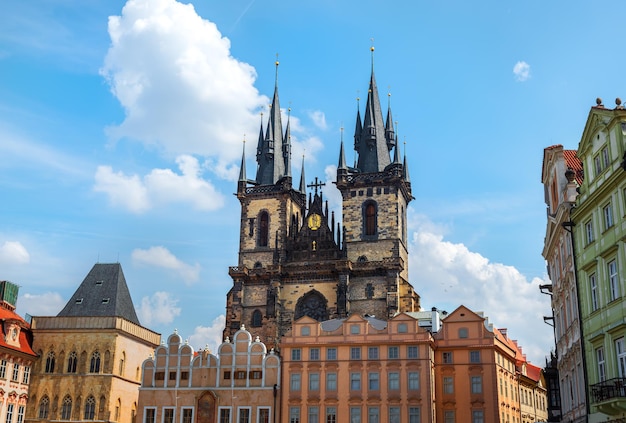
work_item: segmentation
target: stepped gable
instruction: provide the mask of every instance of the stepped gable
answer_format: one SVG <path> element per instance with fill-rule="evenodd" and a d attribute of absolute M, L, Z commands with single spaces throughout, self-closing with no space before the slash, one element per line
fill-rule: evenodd
<path fill-rule="evenodd" d="M 140 325 L 125 279 L 120 263 L 106 264 L 97 263 L 93 267 L 57 317 L 121 317 L 134 323 Z"/>

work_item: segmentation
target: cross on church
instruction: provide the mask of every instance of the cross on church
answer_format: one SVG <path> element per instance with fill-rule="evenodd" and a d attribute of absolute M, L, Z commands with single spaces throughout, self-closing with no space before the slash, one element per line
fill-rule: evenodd
<path fill-rule="evenodd" d="M 320 189 L 320 194 L 321 192 L 321 187 L 326 185 L 322 182 L 319 182 L 318 177 L 315 177 L 315 182 L 308 185 L 307 186 L 307 187 L 312 188 L 314 187 L 315 189 L 315 195 L 317 195 L 318 191 L 318 186 Z"/>

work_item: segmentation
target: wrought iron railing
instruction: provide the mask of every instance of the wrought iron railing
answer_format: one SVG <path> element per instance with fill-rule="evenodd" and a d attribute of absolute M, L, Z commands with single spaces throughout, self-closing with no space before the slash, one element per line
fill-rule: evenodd
<path fill-rule="evenodd" d="M 591 393 L 593 398 L 593 402 L 597 403 L 616 398 L 626 398 L 626 378 L 614 378 L 592 385 L 591 386 Z"/>

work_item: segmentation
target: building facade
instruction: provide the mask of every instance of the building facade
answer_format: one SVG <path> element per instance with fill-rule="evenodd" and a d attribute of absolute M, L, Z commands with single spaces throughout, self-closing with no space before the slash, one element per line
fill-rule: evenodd
<path fill-rule="evenodd" d="M 26 414 L 26 422 L 43 422 L 63 420 L 133 423 L 137 412 L 138 389 L 141 382 L 141 365 L 159 343 L 160 335 L 141 326 L 137 317 L 120 264 L 95 264 L 61 312 L 55 317 L 32 317 L 33 347 L 39 358 L 33 367 L 30 390 L 30 399 Z"/>
<path fill-rule="evenodd" d="M 23 423 L 29 398 L 29 387 L 33 365 L 37 357 L 32 348 L 33 337 L 30 326 L 25 320 L 15 313 L 15 307 L 19 289 L 17 285 L 7 281 L 0 281 L 0 322 L 1 326 L 0 341 L 0 421 L 8 423 Z"/>
<path fill-rule="evenodd" d="M 571 219 L 574 224 L 574 235 L 577 276 L 579 283 L 580 312 L 589 386 L 590 422 L 622 422 L 626 407 L 626 303 L 624 297 L 626 290 L 624 272 L 626 265 L 626 251 L 623 244 L 626 234 L 626 165 L 624 161 L 626 150 L 626 111 L 618 98 L 614 109 L 606 108 L 598 98 L 595 106 L 591 108 L 580 141 L 577 154 L 583 165 L 585 174 L 575 206 L 571 211 Z"/>
<path fill-rule="evenodd" d="M 354 167 L 346 166 L 343 140 L 340 145 L 336 184 L 342 195 L 342 228 L 323 200 L 323 185 L 317 179 L 307 186 L 303 168 L 298 189 L 292 185 L 290 123 L 283 131 L 277 87 L 275 89 L 268 121 L 265 130 L 261 124 L 257 147 L 257 172 L 254 181 L 246 178 L 244 153 L 238 185 L 237 196 L 241 204 L 239 262 L 228 270 L 234 284 L 227 295 L 225 336 L 232 336 L 244 324 L 256 333 L 269 346 L 278 345 L 279 339 L 290 332 L 293 321 L 305 315 L 320 321 L 368 313 L 385 321 L 399 312 L 419 311 L 419 297 L 409 282 L 406 221 L 407 205 L 412 199 L 406 156 L 401 162 L 390 108 L 384 120 L 374 74 L 372 70 L 364 117 L 357 111 L 354 147 L 359 157 Z M 312 189 L 307 200 L 307 187 Z"/>
<path fill-rule="evenodd" d="M 550 295 L 556 348 L 556 365 L 558 372 L 558 392 L 554 394 L 554 400 L 558 393 L 558 401 L 552 401 L 554 410 L 551 417 L 553 421 L 585 422 L 587 414 L 587 387 L 582 346 L 581 325 L 582 321 L 579 316 L 580 298 L 579 300 L 572 239 L 572 223 L 570 212 L 576 200 L 578 188 L 583 180 L 582 165 L 576 154 L 576 150 L 565 150 L 562 145 L 555 145 L 544 149 L 542 172 L 542 181 L 547 209 L 547 219 L 546 232 L 542 254 L 546 261 L 551 284 L 540 287 Z M 549 389 L 557 390 L 556 386 Z"/>
<path fill-rule="evenodd" d="M 139 391 L 139 414 L 137 422 L 148 423 L 229 423 L 233 422 L 256 423 L 280 423 L 279 397 L 280 391 L 280 360 L 273 350 L 268 352 L 266 346 L 242 327 L 231 340 L 227 338 L 219 347 L 217 355 L 212 355 L 208 349 L 196 352 L 175 332 L 167 339 L 167 344 L 159 346 L 152 357 L 144 361 L 141 387 Z"/>

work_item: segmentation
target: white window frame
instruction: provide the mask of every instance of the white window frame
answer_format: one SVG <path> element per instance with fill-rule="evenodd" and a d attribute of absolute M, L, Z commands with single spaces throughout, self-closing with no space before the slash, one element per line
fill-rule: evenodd
<path fill-rule="evenodd" d="M 143 423 L 156 423 L 157 409 L 157 407 L 144 407 Z M 146 411 L 150 410 L 154 412 L 154 413 L 152 417 L 154 418 L 150 421 L 147 420 L 148 412 Z"/>
<path fill-rule="evenodd" d="M 589 277 L 589 281 L 591 301 L 591 312 L 596 311 L 599 307 L 598 289 L 597 282 L 596 274 L 592 273 Z"/>
<path fill-rule="evenodd" d="M 615 340 L 615 352 L 617 363 L 618 373 L 618 377 L 622 378 L 626 378 L 626 346 L 625 339 L 626 338 L 622 337 Z"/>
<path fill-rule="evenodd" d="M 312 405 L 307 407 L 307 422 L 310 423 L 319 423 L 320 415 L 320 407 L 316 405 Z"/>
<path fill-rule="evenodd" d="M 619 276 L 617 268 L 617 263 L 616 258 L 607 263 L 607 271 L 609 283 L 609 289 L 611 297 L 611 301 L 618 299 L 620 297 Z"/>
<path fill-rule="evenodd" d="M 252 420 L 252 407 L 248 406 L 241 406 L 237 408 L 237 423 L 253 423 Z M 247 418 L 247 422 L 243 421 L 242 420 L 242 415 L 244 411 L 248 411 Z"/>
<path fill-rule="evenodd" d="M 603 207 L 603 214 L 604 218 L 605 230 L 611 228 L 614 224 L 613 211 L 611 203 L 609 202 L 608 204 Z"/>
<path fill-rule="evenodd" d="M 228 423 L 232 423 L 233 409 L 233 407 L 227 406 L 219 406 L 218 409 L 218 416 L 217 414 L 218 419 L 218 423 L 222 423 L 222 411 L 228 411 Z"/>
<path fill-rule="evenodd" d="M 167 406 L 163 406 L 162 409 L 161 423 L 168 423 L 166 420 L 166 411 L 168 410 L 172 410 L 173 413 L 172 418 L 172 423 L 174 423 L 176 420 L 176 409 L 175 407 Z"/>
<path fill-rule="evenodd" d="M 180 423 L 185 423 L 184 420 L 184 415 L 186 410 L 190 410 L 191 412 L 191 418 L 190 423 L 194 423 L 195 411 L 194 407 L 186 406 L 185 407 L 181 407 L 180 418 Z"/>
<path fill-rule="evenodd" d="M 267 412 L 268 419 L 267 422 L 270 423 L 272 422 L 271 407 L 257 407 L 257 423 L 263 423 L 261 420 L 261 415 L 263 410 L 266 410 Z"/>
<path fill-rule="evenodd" d="M 598 347 L 595 351 L 597 367 L 598 375 L 599 382 L 604 382 L 606 379 L 606 364 L 605 360 L 604 347 Z"/>
<path fill-rule="evenodd" d="M 584 245 L 588 245 L 594 242 L 595 238 L 593 228 L 593 223 L 591 219 L 586 222 L 585 223 L 585 236 L 586 244 Z"/>

